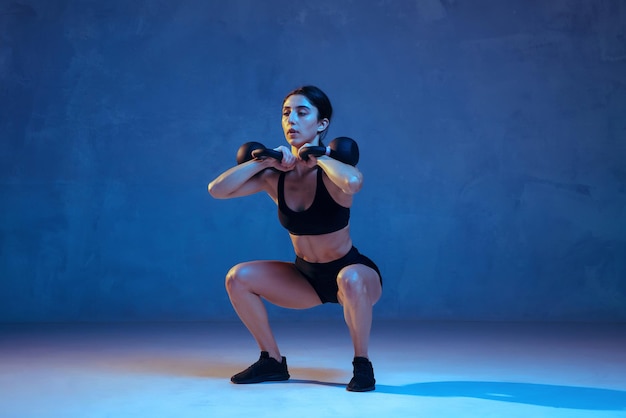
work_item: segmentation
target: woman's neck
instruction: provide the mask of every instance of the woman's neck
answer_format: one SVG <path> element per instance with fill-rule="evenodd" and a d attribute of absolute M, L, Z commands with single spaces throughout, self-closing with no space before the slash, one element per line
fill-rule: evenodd
<path fill-rule="evenodd" d="M 297 175 L 299 177 L 303 177 L 315 170 L 317 169 L 317 165 L 313 166 L 314 167 L 309 167 L 302 161 L 298 161 L 295 166 L 293 170 Z"/>

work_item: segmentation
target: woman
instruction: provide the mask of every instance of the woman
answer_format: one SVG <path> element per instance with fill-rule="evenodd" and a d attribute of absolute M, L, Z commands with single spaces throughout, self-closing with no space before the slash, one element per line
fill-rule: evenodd
<path fill-rule="evenodd" d="M 325 303 L 338 303 L 342 305 L 345 319 L 354 345 L 353 376 L 346 390 L 362 392 L 375 389 L 374 373 L 368 354 L 373 305 L 379 300 L 382 292 L 382 278 L 377 266 L 368 258 L 360 254 L 353 245 L 350 235 L 349 215 L 354 195 L 361 189 L 363 180 L 361 172 L 355 167 L 325 155 L 317 157 L 311 156 L 306 161 L 298 157 L 299 148 L 321 145 L 331 121 L 332 107 L 328 97 L 316 86 L 304 86 L 289 93 L 283 101 L 282 114 L 282 125 L 285 137 L 290 147 L 280 146 L 275 150 L 282 152 L 282 161 L 272 158 L 254 159 L 231 168 L 209 183 L 208 190 L 213 197 L 223 199 L 244 196 L 264 191 L 277 203 L 280 223 L 289 231 L 296 257 L 295 263 L 275 261 L 254 261 L 237 264 L 226 275 L 226 287 L 231 303 L 242 321 L 254 337 L 261 351 L 261 358 L 247 369 L 233 376 L 230 381 L 240 384 L 287 380 L 289 376 L 286 360 L 281 354 L 270 327 L 263 299 L 281 307 L 297 309 L 309 308 Z"/>

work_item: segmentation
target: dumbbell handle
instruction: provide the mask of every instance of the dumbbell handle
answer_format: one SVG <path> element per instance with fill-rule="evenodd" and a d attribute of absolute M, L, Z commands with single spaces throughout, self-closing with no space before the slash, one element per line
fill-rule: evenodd
<path fill-rule="evenodd" d="M 282 161 L 283 154 L 279 151 L 272 149 L 267 148 L 263 149 L 257 149 L 252 151 L 252 157 L 256 159 L 273 158 L 279 161 L 279 162 Z"/>
<path fill-rule="evenodd" d="M 327 154 L 327 148 L 323 146 L 311 146 L 300 148 L 299 153 L 300 158 L 307 161 L 310 155 L 317 157 L 322 156 Z M 252 157 L 256 159 L 273 158 L 279 161 L 282 161 L 283 154 L 279 151 L 272 149 L 266 148 L 264 149 L 257 149 L 252 151 Z"/>
<path fill-rule="evenodd" d="M 301 147 L 298 152 L 299 157 L 306 162 L 311 155 L 317 157 L 327 155 L 334 159 L 354 166 L 358 161 L 358 147 L 352 139 L 344 137 L 334 139 L 328 147 L 322 146 L 313 146 Z M 269 148 L 265 148 L 262 144 L 256 143 L 260 147 L 251 151 L 251 157 L 256 159 L 273 158 L 280 162 L 283 157 L 282 152 Z"/>
<path fill-rule="evenodd" d="M 304 161 L 308 161 L 310 155 L 317 157 L 327 155 L 328 151 L 327 147 L 321 146 L 310 146 L 306 147 L 301 147 L 298 152 L 299 157 Z"/>

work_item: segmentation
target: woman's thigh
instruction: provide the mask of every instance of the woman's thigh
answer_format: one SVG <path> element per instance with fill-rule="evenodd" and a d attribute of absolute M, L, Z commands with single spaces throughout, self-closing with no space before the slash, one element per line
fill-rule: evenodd
<path fill-rule="evenodd" d="M 275 305 L 287 308 L 298 309 L 310 308 L 321 304 L 319 297 L 311 285 L 295 267 L 293 263 L 274 261 L 252 261 L 239 264 L 232 268 L 228 275 L 227 280 L 234 280 L 245 285 L 249 291 L 260 296 Z"/>

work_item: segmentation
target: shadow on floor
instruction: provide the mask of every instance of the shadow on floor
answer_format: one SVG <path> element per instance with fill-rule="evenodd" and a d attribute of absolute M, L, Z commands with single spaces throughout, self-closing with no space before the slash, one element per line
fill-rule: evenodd
<path fill-rule="evenodd" d="M 626 391 L 584 387 L 526 383 L 494 382 L 452 381 L 448 382 L 438 382 L 418 383 L 400 386 L 381 385 L 377 384 L 376 392 L 383 393 L 405 395 L 439 397 L 464 397 L 560 408 L 587 410 L 606 410 L 617 411 L 626 410 Z"/>
<path fill-rule="evenodd" d="M 291 379 L 287 382 L 291 383 L 308 384 L 325 386 L 332 387 L 345 388 L 347 384 L 348 383 L 338 383 L 328 382 L 311 379 Z"/>

